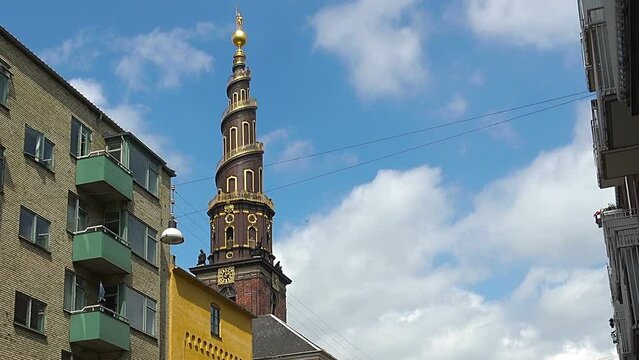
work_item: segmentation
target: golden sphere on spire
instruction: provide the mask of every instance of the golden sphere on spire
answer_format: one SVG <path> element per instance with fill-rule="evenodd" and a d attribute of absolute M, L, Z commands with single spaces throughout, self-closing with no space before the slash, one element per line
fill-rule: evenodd
<path fill-rule="evenodd" d="M 237 29 L 232 35 L 231 39 L 232 39 L 233 44 L 237 46 L 238 47 L 242 47 L 246 44 L 247 40 L 247 34 L 241 29 Z"/>

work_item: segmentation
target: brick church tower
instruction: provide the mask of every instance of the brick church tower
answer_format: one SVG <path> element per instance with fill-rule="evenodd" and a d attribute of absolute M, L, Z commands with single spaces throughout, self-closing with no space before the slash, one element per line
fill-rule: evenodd
<path fill-rule="evenodd" d="M 257 100 L 251 97 L 250 87 L 251 71 L 246 65 L 246 56 L 243 49 L 248 37 L 243 30 L 243 19 L 238 11 L 236 15 L 236 29 L 231 38 L 237 49 L 233 57 L 232 75 L 228 79 L 226 94 L 229 102 L 221 118 L 223 154 L 216 171 L 217 195 L 210 201 L 208 211 L 211 229 L 209 265 L 200 265 L 190 269 L 198 278 L 246 308 L 255 315 L 273 314 L 286 322 L 286 286 L 292 282 L 283 272 L 273 253 L 273 231 L 274 203 L 263 192 L 263 144 L 256 141 L 256 120 Z"/>

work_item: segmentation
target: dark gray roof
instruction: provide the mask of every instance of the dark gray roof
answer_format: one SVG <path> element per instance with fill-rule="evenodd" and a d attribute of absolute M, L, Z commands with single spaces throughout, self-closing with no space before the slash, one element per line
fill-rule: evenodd
<path fill-rule="evenodd" d="M 280 358 L 289 355 L 304 353 L 324 353 L 329 359 L 335 359 L 329 354 L 297 332 L 285 323 L 273 315 L 264 315 L 253 319 L 253 356 L 255 359 L 266 358 Z"/>

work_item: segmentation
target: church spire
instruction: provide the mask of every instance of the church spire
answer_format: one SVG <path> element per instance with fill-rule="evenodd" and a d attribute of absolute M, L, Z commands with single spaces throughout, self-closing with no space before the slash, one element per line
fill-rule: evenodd
<path fill-rule="evenodd" d="M 283 272 L 273 253 L 273 221 L 275 210 L 273 202 L 263 193 L 263 163 L 264 145 L 257 141 L 257 100 L 251 96 L 251 70 L 245 65 L 246 58 L 243 48 L 247 42 L 243 18 L 238 9 L 235 16 L 236 28 L 230 39 L 236 48 L 233 58 L 233 70 L 228 80 L 226 90 L 226 107 L 221 116 L 222 155 L 216 170 L 216 195 L 209 203 L 208 214 L 210 218 L 211 230 L 209 265 L 190 268 L 198 278 L 206 282 L 256 315 L 272 314 L 286 321 L 286 286 L 292 282 Z"/>
<path fill-rule="evenodd" d="M 231 39 L 233 43 L 237 48 L 234 57 L 234 72 L 238 69 L 242 69 L 245 67 L 245 63 L 246 57 L 243 51 L 243 47 L 247 42 L 248 37 L 246 33 L 243 29 L 243 18 L 238 7 L 236 10 L 236 31 L 232 35 Z"/>

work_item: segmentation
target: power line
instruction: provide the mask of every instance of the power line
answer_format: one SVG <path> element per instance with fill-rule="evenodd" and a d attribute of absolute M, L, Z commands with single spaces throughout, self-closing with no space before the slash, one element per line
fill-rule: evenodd
<path fill-rule="evenodd" d="M 415 146 L 359 163 L 323 173 L 270 189 L 264 192 L 268 193 L 276 191 L 296 185 L 314 180 L 362 166 L 413 151 L 437 144 L 473 133 L 477 132 L 519 119 L 546 111 L 590 97 L 590 94 L 585 96 L 563 102 L 503 120 L 449 136 L 433 141 Z M 184 216 L 194 214 L 192 213 L 179 215 Z M 208 209 L 203 209 L 203 211 Z"/>
<path fill-rule="evenodd" d="M 267 167 L 276 165 L 324 155 L 340 151 L 363 146 L 385 141 L 433 130 L 484 118 L 506 113 L 531 107 L 588 93 L 588 90 L 556 97 L 518 106 L 513 107 L 467 118 L 455 121 L 442 123 L 437 125 L 410 131 L 385 137 L 379 138 L 326 150 L 311 154 L 283 160 L 278 161 L 264 165 L 264 167 Z M 175 184 L 176 186 L 185 185 L 213 179 L 216 177 L 212 176 L 183 182 Z"/>
<path fill-rule="evenodd" d="M 326 326 L 347 342 L 349 345 L 365 356 L 370 360 L 372 360 L 371 357 L 349 341 L 348 339 L 335 329 L 307 306 L 298 298 L 293 295 L 292 292 L 287 293 L 291 298 L 299 303 L 318 319 Z"/>
<path fill-rule="evenodd" d="M 183 226 L 179 227 L 182 228 L 186 230 L 203 244 L 206 249 L 207 245 L 198 235 L 197 235 L 187 227 Z M 175 204 L 174 204 L 176 208 L 177 209 L 182 212 L 184 213 L 185 212 L 181 209 Z M 192 220 L 192 219 L 190 216 L 190 214 L 188 214 L 187 217 Z M 197 226 L 197 223 L 196 224 Z M 206 234 L 206 231 L 205 232 Z M 208 236 L 207 237 L 208 239 Z"/>
<path fill-rule="evenodd" d="M 294 318 L 295 317 L 291 317 L 292 319 L 297 320 L 298 323 L 313 335 L 316 337 L 316 341 L 323 341 L 326 346 L 324 347 L 330 347 L 333 351 L 337 353 L 343 358 L 347 359 L 348 357 L 338 349 L 334 346 L 326 341 L 322 339 L 322 337 L 308 327 L 304 322 Z M 301 314 L 301 312 L 294 307 L 293 308 L 288 310 L 292 310 L 294 309 L 296 313 L 297 312 Z M 291 315 L 293 314 L 289 314 L 289 316 Z"/>
<path fill-rule="evenodd" d="M 344 351 L 352 354 L 352 350 L 347 348 L 343 343 L 336 339 L 329 333 L 322 328 L 315 322 L 310 318 L 301 310 L 296 307 L 293 303 L 289 302 L 288 301 L 287 306 L 288 307 L 289 306 L 300 314 L 311 324 L 315 327 L 321 332 L 330 338 L 334 343 L 339 345 Z M 328 341 L 324 339 L 325 343 L 328 343 Z M 355 356 L 356 359 L 360 359 L 359 357 Z M 291 309 L 290 307 L 289 310 Z"/>
<path fill-rule="evenodd" d="M 340 151 L 362 146 L 407 136 L 463 123 L 497 115 L 534 106 L 583 94 L 587 93 L 587 91 L 582 91 L 582 92 L 566 95 L 533 103 L 497 111 L 455 121 L 448 122 L 429 127 L 419 129 L 376 139 L 323 151 L 316 153 L 279 161 L 263 165 L 266 167 L 291 162 L 327 154 Z"/>
<path fill-rule="evenodd" d="M 190 206 L 192 210 L 196 211 L 196 210 L 195 206 L 191 203 L 183 196 L 177 191 L 174 192 L 186 203 L 186 204 Z M 209 220 L 204 217 L 201 213 L 202 212 L 197 212 L 197 213 L 203 221 L 204 220 L 208 225 Z M 206 233 L 210 232 L 209 231 L 209 229 L 205 229 L 200 226 L 199 223 L 196 223 L 197 226 Z"/>
<path fill-rule="evenodd" d="M 459 133 L 433 141 L 415 146 L 379 157 L 371 159 L 361 163 L 359 163 L 335 170 L 297 181 L 267 190 L 266 192 L 271 192 L 283 189 L 292 186 L 310 181 L 348 170 L 375 162 L 400 155 L 406 153 L 443 142 L 466 135 L 493 127 L 542 112 L 580 100 L 590 97 L 592 95 L 586 95 L 586 96 L 557 104 L 544 108 L 510 118 L 466 131 Z"/>

